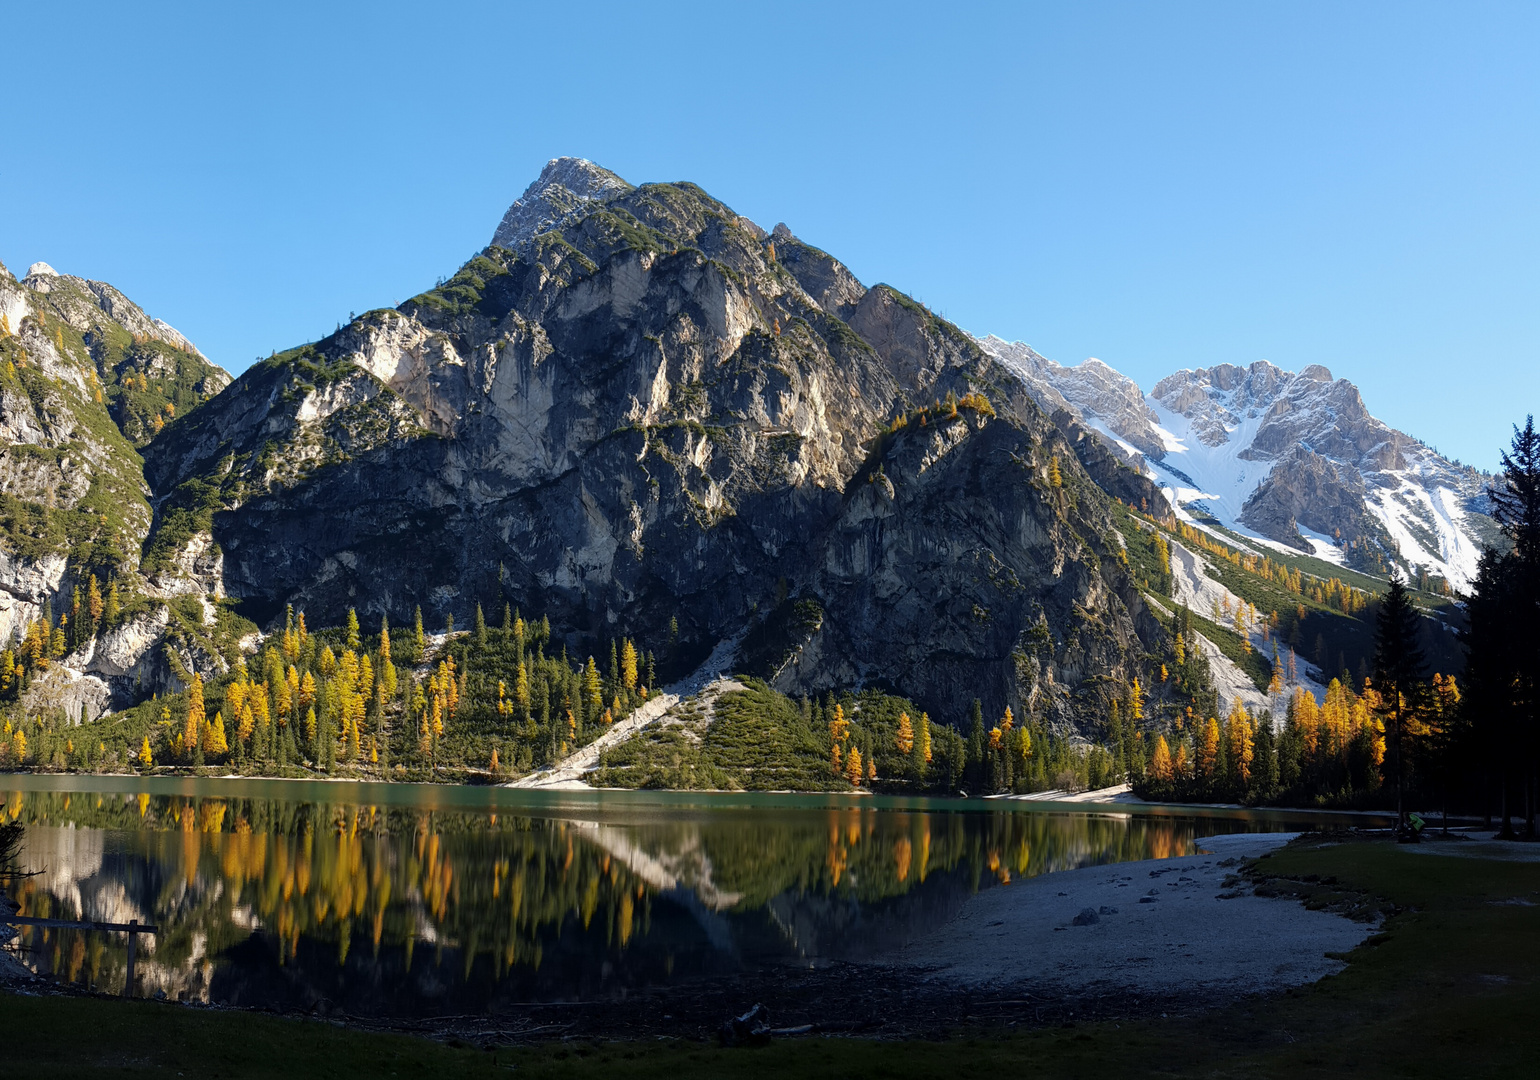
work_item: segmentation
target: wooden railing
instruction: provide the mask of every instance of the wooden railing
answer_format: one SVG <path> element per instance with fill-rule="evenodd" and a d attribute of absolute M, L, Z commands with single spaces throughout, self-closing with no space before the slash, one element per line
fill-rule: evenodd
<path fill-rule="evenodd" d="M 125 924 L 94 921 L 72 921 L 4 914 L 0 914 L 0 923 L 33 926 L 55 929 L 76 929 L 109 932 L 122 932 L 128 934 L 126 975 L 123 996 L 133 997 L 135 958 L 136 954 L 137 934 L 157 934 L 158 927 L 151 924 L 141 924 L 135 919 Z"/>

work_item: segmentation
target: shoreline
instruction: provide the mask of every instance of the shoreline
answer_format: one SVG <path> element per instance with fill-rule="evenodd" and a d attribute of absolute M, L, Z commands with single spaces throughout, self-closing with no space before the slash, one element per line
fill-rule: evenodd
<path fill-rule="evenodd" d="M 1238 833 L 1199 839 L 1199 854 L 1081 867 L 998 886 L 971 895 L 955 918 L 883 962 L 900 967 L 924 982 L 969 989 L 1012 988 L 1069 995 L 1093 992 L 1145 997 L 1176 993 L 1266 993 L 1312 983 L 1346 967 L 1336 956 L 1354 949 L 1377 930 L 1378 922 L 1362 922 L 1305 906 L 1290 898 L 1256 895 L 1240 873 L 1243 861 L 1267 856 L 1298 838 L 1299 833 Z"/>
<path fill-rule="evenodd" d="M 125 780 L 181 780 L 282 782 L 520 792 L 626 794 L 755 796 L 760 795 L 827 796 L 999 804 L 1024 803 L 1048 809 L 1068 806 L 1085 812 L 1104 813 L 1182 810 L 1348 816 L 1359 818 L 1393 818 L 1395 811 L 1277 805 L 1250 806 L 1234 803 L 1155 802 L 1134 797 L 1127 784 L 1081 792 L 1057 790 L 1022 794 L 1005 793 L 985 795 L 872 791 L 866 788 L 764 790 L 701 788 L 639 788 L 597 787 L 577 780 L 526 786 L 510 781 L 477 783 L 445 780 L 395 779 L 326 775 L 303 776 L 227 773 L 215 775 L 175 771 L 147 773 L 137 772 L 56 771 L 31 769 L 0 769 L 0 784 L 6 776 Z M 1456 816 L 1450 819 L 1467 827 L 1478 818 Z M 1418 811 L 1432 825 L 1439 813 Z"/>

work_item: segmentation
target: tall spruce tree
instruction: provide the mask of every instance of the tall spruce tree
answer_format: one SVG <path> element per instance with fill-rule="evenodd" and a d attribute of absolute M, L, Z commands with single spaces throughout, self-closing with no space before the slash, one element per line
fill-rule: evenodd
<path fill-rule="evenodd" d="M 1426 694 L 1426 663 L 1419 641 L 1420 617 L 1398 572 L 1392 576 L 1389 589 L 1380 606 L 1376 635 L 1374 684 L 1380 699 L 1379 709 L 1386 728 L 1388 748 L 1387 763 L 1394 778 L 1399 829 L 1408 836 L 1408 814 L 1405 801 L 1408 730 L 1422 705 Z"/>

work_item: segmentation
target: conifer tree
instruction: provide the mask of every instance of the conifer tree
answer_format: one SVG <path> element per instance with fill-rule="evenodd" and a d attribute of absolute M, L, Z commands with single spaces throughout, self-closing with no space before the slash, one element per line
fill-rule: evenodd
<path fill-rule="evenodd" d="M 482 606 L 478 600 L 475 610 L 473 625 L 473 635 L 476 645 L 485 646 L 487 639 L 487 629 Z"/>
<path fill-rule="evenodd" d="M 859 748 L 852 746 L 849 751 L 847 757 L 845 771 L 846 780 L 854 787 L 860 787 L 864 776 L 862 758 Z"/>
<path fill-rule="evenodd" d="M 603 689 L 596 663 L 593 657 L 589 655 L 583 674 L 582 694 L 584 703 L 591 713 L 596 716 L 603 705 Z"/>
<path fill-rule="evenodd" d="M 912 752 L 915 740 L 912 722 L 906 712 L 901 712 L 899 718 L 895 740 L 895 746 L 900 754 L 907 756 Z"/>
<path fill-rule="evenodd" d="M 138 761 L 141 768 L 149 768 L 154 766 L 154 758 L 148 735 L 146 734 L 143 739 L 140 751 L 138 755 Z"/>
<path fill-rule="evenodd" d="M 360 626 L 355 609 L 349 608 L 346 623 L 346 648 L 355 653 L 361 650 Z"/>
<path fill-rule="evenodd" d="M 426 653 L 426 637 L 423 626 L 422 611 L 419 604 L 414 610 L 414 627 L 412 645 L 412 663 L 417 666 L 422 663 Z"/>
<path fill-rule="evenodd" d="M 638 679 L 638 658 L 636 648 L 628 638 L 624 643 L 621 652 L 621 674 L 624 687 L 627 691 L 636 690 Z"/>
<path fill-rule="evenodd" d="M 1227 744 L 1226 757 L 1230 767 L 1231 776 L 1238 792 L 1246 792 L 1251 779 L 1254 756 L 1254 743 L 1250 718 L 1242 700 L 1237 696 L 1234 700 L 1226 725 Z"/>
<path fill-rule="evenodd" d="M 184 754 L 191 757 L 195 748 L 199 746 L 202 732 L 206 719 L 202 679 L 198 673 L 194 672 L 188 690 L 188 702 L 183 734 Z"/>
<path fill-rule="evenodd" d="M 1413 606 L 1400 574 L 1392 574 L 1390 586 L 1380 606 L 1376 635 L 1374 687 L 1380 699 L 1379 711 L 1384 721 L 1389 751 L 1389 766 L 1394 778 L 1399 828 L 1404 836 L 1411 836 L 1405 802 L 1405 778 L 1409 729 L 1423 704 L 1426 691 L 1425 662 L 1418 638 L 1421 617 Z"/>
<path fill-rule="evenodd" d="M 225 723 L 221 712 L 217 711 L 214 720 L 208 724 L 203 748 L 206 754 L 217 757 L 222 757 L 229 752 Z"/>
<path fill-rule="evenodd" d="M 1220 737 L 1219 727 L 1217 718 L 1210 716 L 1204 728 L 1201 744 L 1197 753 L 1197 766 L 1205 781 L 1212 782 L 1216 775 L 1219 763 Z"/>

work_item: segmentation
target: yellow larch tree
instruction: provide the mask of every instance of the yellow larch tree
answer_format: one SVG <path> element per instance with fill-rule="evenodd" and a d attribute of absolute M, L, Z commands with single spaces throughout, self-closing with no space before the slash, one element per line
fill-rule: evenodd
<path fill-rule="evenodd" d="M 184 725 L 182 745 L 184 754 L 190 756 L 199 742 L 206 719 L 202 680 L 200 675 L 194 672 L 188 692 L 187 714 Z"/>
<path fill-rule="evenodd" d="M 859 748 L 852 746 L 847 757 L 845 773 L 847 780 L 855 787 L 860 787 L 863 777 L 862 757 Z"/>
<path fill-rule="evenodd" d="M 1159 735 L 1150 761 L 1150 771 L 1157 781 L 1170 782 L 1173 777 L 1173 766 L 1170 751 L 1164 735 Z"/>

